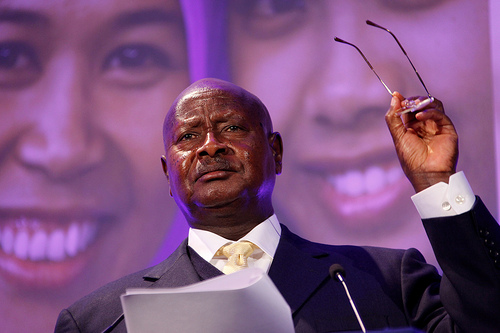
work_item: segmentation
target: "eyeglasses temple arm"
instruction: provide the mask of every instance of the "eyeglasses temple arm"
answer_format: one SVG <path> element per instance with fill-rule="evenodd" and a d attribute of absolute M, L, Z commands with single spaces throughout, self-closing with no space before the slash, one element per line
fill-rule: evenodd
<path fill-rule="evenodd" d="M 390 30 L 375 23 L 367 19 L 366 23 L 371 26 L 384 30 L 390 34 L 396 41 L 402 51 L 410 63 L 413 69 L 421 83 L 427 93 L 428 97 L 432 99 L 432 97 L 427 88 L 421 77 L 402 45 L 397 38 Z"/>
<path fill-rule="evenodd" d="M 339 38 L 337 37 L 336 37 L 333 39 L 337 42 L 343 43 L 351 46 L 355 48 L 360 54 L 368 65 L 372 71 L 377 77 L 379 80 L 384 86 L 391 96 L 394 94 L 379 76 L 376 72 L 373 67 L 365 56 L 359 48 L 355 45 Z"/>

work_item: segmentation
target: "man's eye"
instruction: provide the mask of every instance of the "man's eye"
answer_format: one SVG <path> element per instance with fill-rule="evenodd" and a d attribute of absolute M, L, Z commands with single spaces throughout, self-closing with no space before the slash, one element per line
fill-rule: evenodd
<path fill-rule="evenodd" d="M 180 141 L 185 141 L 190 140 L 194 138 L 194 135 L 190 133 L 186 134 L 184 134 L 180 139 Z"/>
<path fill-rule="evenodd" d="M 109 81 L 118 85 L 134 87 L 147 86 L 153 84 L 166 77 L 168 71 L 174 69 L 170 56 L 159 47 L 152 45 L 151 44 L 130 44 L 118 47 L 109 54 L 105 59 L 102 66 L 103 73 Z"/>
<path fill-rule="evenodd" d="M 0 86 L 6 88 L 15 88 L 33 82 L 41 72 L 41 68 L 39 60 L 34 49 L 29 45 L 23 42 L 4 42 L 0 44 Z"/>
<path fill-rule="evenodd" d="M 238 131 L 242 129 L 238 126 L 234 125 L 229 125 L 231 126 L 228 126 L 226 130 L 232 132 Z"/>
<path fill-rule="evenodd" d="M 305 14 L 307 10 L 306 0 L 240 0 L 234 2 L 232 10 L 238 14 L 238 16 L 247 32 L 261 38 L 272 38 L 287 33 L 291 32 L 294 28 L 299 27 L 305 18 Z"/>

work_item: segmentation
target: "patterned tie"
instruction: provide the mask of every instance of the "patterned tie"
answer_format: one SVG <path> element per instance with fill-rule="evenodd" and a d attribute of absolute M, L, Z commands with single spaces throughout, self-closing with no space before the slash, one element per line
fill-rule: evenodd
<path fill-rule="evenodd" d="M 222 254 L 228 258 L 228 262 L 226 264 L 223 268 L 223 273 L 228 274 L 241 270 L 248 267 L 247 259 L 254 251 L 258 247 L 254 244 L 248 241 L 242 241 L 223 246 L 217 252 L 219 255 Z"/>

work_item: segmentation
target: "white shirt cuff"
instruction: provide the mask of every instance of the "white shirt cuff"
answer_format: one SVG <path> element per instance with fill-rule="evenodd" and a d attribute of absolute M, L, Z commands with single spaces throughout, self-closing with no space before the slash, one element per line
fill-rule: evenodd
<path fill-rule="evenodd" d="M 436 184 L 412 196 L 411 198 L 422 219 L 438 217 L 452 216 L 464 213 L 472 209 L 475 201 L 475 196 L 463 172 L 461 171 L 450 176 L 449 184 L 442 182 Z"/>

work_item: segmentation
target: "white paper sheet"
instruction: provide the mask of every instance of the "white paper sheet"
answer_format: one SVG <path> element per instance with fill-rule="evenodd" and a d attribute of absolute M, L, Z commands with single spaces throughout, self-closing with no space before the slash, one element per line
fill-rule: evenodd
<path fill-rule="evenodd" d="M 221 276 L 192 285 L 176 288 L 148 289 L 128 289 L 126 293 L 120 297 L 125 316 L 127 331 L 131 333 L 166 332 L 186 332 L 223 333 L 227 332 L 250 333 L 260 332 L 265 333 L 290 333 L 294 332 L 290 308 L 267 274 L 256 268 L 249 268 L 238 272 Z"/>

